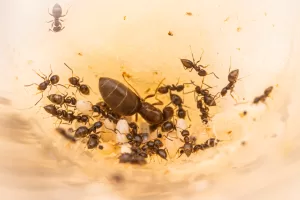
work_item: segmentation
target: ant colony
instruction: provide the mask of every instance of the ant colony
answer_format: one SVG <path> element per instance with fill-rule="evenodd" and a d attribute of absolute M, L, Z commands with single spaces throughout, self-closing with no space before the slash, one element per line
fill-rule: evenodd
<path fill-rule="evenodd" d="M 50 65 L 51 74 L 47 75 L 33 71 L 44 80 L 40 83 L 33 83 L 25 87 L 36 85 L 41 97 L 34 105 L 35 106 L 44 98 L 44 93 L 47 89 L 49 104 L 42 107 L 52 117 L 57 118 L 58 123 L 55 131 L 68 142 L 73 143 L 83 142 L 88 150 L 107 152 L 113 153 L 120 163 L 143 165 L 150 162 L 153 158 L 162 159 L 167 161 L 178 158 L 194 156 L 199 152 L 214 148 L 227 139 L 218 138 L 212 122 L 213 117 L 210 109 L 221 105 L 215 100 L 226 96 L 228 92 L 237 104 L 241 104 L 233 95 L 234 89 L 239 79 L 239 69 L 231 70 L 231 58 L 229 71 L 227 77 L 228 81 L 227 85 L 215 93 L 211 91 L 212 87 L 204 81 L 205 77 L 213 75 L 216 80 L 220 78 L 213 72 L 209 72 L 208 65 L 200 65 L 203 52 L 197 62 L 190 47 L 192 59 L 180 59 L 180 63 L 188 73 L 196 72 L 198 79 L 202 82 L 198 83 L 193 80 L 184 83 L 168 84 L 163 84 L 164 79 L 158 84 L 154 93 L 144 97 L 140 96 L 134 88 L 126 79 L 126 72 L 122 73 L 126 85 L 110 77 L 99 77 L 98 88 L 99 93 L 95 93 L 89 85 L 85 84 L 83 78 L 74 75 L 72 67 L 64 63 L 67 70 L 71 73 L 67 85 L 62 85 L 59 75 L 53 73 Z M 62 17 L 66 17 L 68 10 L 63 14 L 60 4 L 55 4 L 50 14 L 53 18 L 51 27 L 48 31 L 59 32 L 64 29 Z M 192 122 L 189 114 L 192 110 L 197 112 L 198 119 L 194 118 L 193 123 L 200 124 L 208 130 L 212 129 L 214 133 L 209 135 L 200 143 L 197 137 L 199 133 L 192 132 L 186 121 Z M 264 93 L 254 98 L 251 105 L 264 104 L 273 90 L 273 86 L 264 89 Z M 192 92 L 194 96 L 195 106 L 184 104 L 184 97 L 190 96 Z M 94 102 L 86 100 L 92 92 L 102 101 Z M 61 127 L 62 124 L 75 125 L 67 130 Z M 53 85 L 57 88 L 57 93 L 50 94 Z M 245 117 L 249 111 L 243 110 L 241 117 Z M 158 99 L 164 95 L 167 103 Z M 151 103 L 147 99 L 152 99 L 157 102 Z M 85 99 L 78 99 L 77 93 Z M 108 138 L 108 132 L 114 136 Z M 71 88 L 76 91 L 70 92 Z M 186 91 L 188 87 L 191 91 Z"/>
<path fill-rule="evenodd" d="M 233 99 L 238 103 L 232 94 L 239 77 L 239 69 L 229 70 L 228 77 L 228 84 L 216 94 L 211 92 L 212 87 L 205 82 L 204 78 L 209 75 L 214 75 L 216 79 L 220 78 L 213 72 L 208 73 L 203 65 L 197 64 L 202 60 L 195 61 L 192 53 L 193 61 L 186 59 L 179 60 L 188 74 L 194 70 L 200 77 L 201 82 L 198 84 L 192 80 L 184 83 L 164 84 L 164 78 L 157 86 L 153 93 L 143 98 L 128 81 L 123 72 L 124 84 L 110 77 L 100 77 L 98 84 L 99 93 L 94 93 L 103 100 L 96 102 L 85 100 L 93 90 L 89 85 L 84 84 L 83 78 L 74 75 L 73 69 L 64 62 L 65 68 L 72 72 L 67 85 L 60 84 L 60 77 L 53 74 L 51 67 L 51 72 L 48 76 L 34 72 L 44 80 L 40 84 L 34 83 L 25 86 L 37 85 L 37 90 L 43 95 L 35 105 L 40 102 L 49 85 L 48 96 L 49 104 L 42 107 L 52 117 L 57 118 L 56 131 L 67 142 L 71 143 L 84 142 L 86 151 L 94 151 L 107 152 L 102 156 L 114 154 L 119 163 L 126 163 L 138 165 L 145 165 L 155 158 L 167 161 L 184 157 L 197 156 L 199 152 L 214 148 L 224 141 L 231 140 L 218 138 L 216 132 L 212 135 L 207 134 L 206 139 L 198 143 L 197 135 L 190 128 L 192 124 L 187 127 L 187 122 L 192 122 L 188 112 L 192 109 L 198 113 L 198 119 L 194 118 L 193 122 L 200 124 L 207 129 L 212 129 L 211 124 L 213 117 L 210 109 L 219 105 L 217 99 L 225 96 L 228 90 Z M 254 98 L 251 105 L 256 106 L 260 103 L 265 103 L 273 89 L 273 86 L 266 88 L 263 94 Z M 184 104 L 184 97 L 189 96 L 194 93 L 195 108 Z M 57 92 L 50 94 L 52 86 L 57 87 Z M 166 103 L 158 99 L 163 96 L 168 99 Z M 71 127 L 65 129 L 60 126 L 64 123 Z M 64 89 L 64 93 L 58 89 L 58 85 Z M 153 103 L 148 102 L 151 98 L 156 101 Z M 108 132 L 114 137 L 106 137 Z M 78 95 L 84 97 L 84 99 L 78 99 Z M 245 110 L 243 116 L 247 114 Z M 74 91 L 70 91 L 73 87 Z M 188 87 L 190 91 L 186 91 Z"/>

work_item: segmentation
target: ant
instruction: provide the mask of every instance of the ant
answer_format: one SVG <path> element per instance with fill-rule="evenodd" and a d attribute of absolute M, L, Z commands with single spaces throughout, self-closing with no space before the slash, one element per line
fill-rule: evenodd
<path fill-rule="evenodd" d="M 34 85 L 38 85 L 37 89 L 41 92 L 37 93 L 37 94 L 42 93 L 42 97 L 36 102 L 34 106 L 38 104 L 41 100 L 43 97 L 43 93 L 50 85 L 50 91 L 52 88 L 52 86 L 56 86 L 58 85 L 62 86 L 66 88 L 66 87 L 58 83 L 60 79 L 61 78 L 57 75 L 52 75 L 53 71 L 52 72 L 51 64 L 50 66 L 51 72 L 49 76 L 48 77 L 44 74 L 41 71 L 42 76 L 39 74 L 34 70 L 33 71 L 40 77 L 44 80 L 41 84 L 33 83 L 29 85 L 25 85 L 23 86 L 28 87 Z"/>
<path fill-rule="evenodd" d="M 95 131 L 98 131 L 96 130 L 102 127 L 103 125 L 104 124 L 100 121 L 95 122 L 90 128 L 88 128 L 85 126 L 81 126 L 75 130 L 75 132 L 74 136 L 77 138 L 83 138 L 87 136 L 88 135 L 93 132 L 94 133 L 99 133 Z"/>
<path fill-rule="evenodd" d="M 198 152 L 200 150 L 204 151 L 205 150 L 209 148 L 217 146 L 219 142 L 220 142 L 222 141 L 215 138 L 210 138 L 202 144 L 196 144 L 193 149 L 193 153 Z"/>
<path fill-rule="evenodd" d="M 95 148 L 99 145 L 100 141 L 99 142 L 100 138 L 98 135 L 94 134 L 90 134 L 89 137 L 88 141 L 87 142 L 87 148 L 89 149 L 93 149 Z"/>
<path fill-rule="evenodd" d="M 75 97 L 69 96 L 68 97 L 68 92 L 66 95 L 52 94 L 48 95 L 47 98 L 54 104 L 62 106 L 64 103 L 65 107 L 67 106 L 74 107 L 75 107 L 77 102 L 77 99 Z"/>
<path fill-rule="evenodd" d="M 52 11 L 52 15 L 50 12 L 48 7 L 48 12 L 53 18 L 54 16 L 54 20 L 51 20 L 46 23 L 48 23 L 53 22 L 51 28 L 53 28 L 48 30 L 54 32 L 58 32 L 62 31 L 65 27 L 62 27 L 61 21 L 62 23 L 63 21 L 63 20 L 59 18 L 64 17 L 67 15 L 68 11 L 68 9 L 65 15 L 62 15 L 62 9 L 60 5 L 56 3 L 53 8 Z"/>
<path fill-rule="evenodd" d="M 202 96 L 201 100 L 203 100 L 206 105 L 211 106 L 216 106 L 216 97 L 219 93 L 213 96 L 214 95 L 210 94 L 208 89 L 212 87 L 204 83 L 204 78 L 203 78 L 201 86 L 196 85 L 192 80 L 190 84 L 193 84 L 195 87 L 194 91 L 188 92 L 183 94 L 187 94 L 193 92 L 194 92 L 196 102 L 197 100 L 198 102 L 198 97 L 201 96 Z M 202 89 L 203 84 L 207 86 L 209 87 L 205 89 Z M 197 98 L 196 96 L 197 93 Z"/>
<path fill-rule="evenodd" d="M 62 121 L 62 120 L 69 121 L 67 122 L 71 123 L 75 120 L 82 123 L 89 123 L 89 119 L 90 117 L 86 115 L 79 115 L 75 116 L 73 111 L 68 111 L 59 109 L 59 108 L 52 104 L 48 105 L 43 107 L 47 113 L 51 114 L 56 117 Z"/>
<path fill-rule="evenodd" d="M 90 93 L 90 86 L 89 86 L 85 84 L 81 84 L 82 81 L 83 83 L 83 77 L 81 82 L 80 79 L 78 76 L 74 77 L 73 75 L 73 71 L 72 68 L 70 68 L 65 62 L 64 65 L 70 69 L 72 73 L 72 78 L 71 76 L 68 80 L 71 85 L 70 86 L 76 87 L 77 90 L 75 91 L 77 92 L 78 89 L 80 93 L 85 95 L 89 95 Z"/>
<path fill-rule="evenodd" d="M 143 165 L 147 163 L 144 157 L 138 154 L 131 152 L 133 153 L 125 153 L 121 154 L 118 158 L 119 159 L 119 163 L 129 163 L 134 164 Z"/>
<path fill-rule="evenodd" d="M 226 95 L 228 90 L 230 90 L 230 94 L 232 98 L 236 101 L 237 101 L 232 94 L 233 92 L 234 86 L 235 88 L 235 83 L 237 82 L 239 74 L 239 69 L 236 69 L 232 71 L 230 71 L 231 67 L 231 57 L 230 59 L 230 64 L 228 78 L 229 83 L 221 90 L 221 93 L 220 91 L 222 97 Z"/>
<path fill-rule="evenodd" d="M 257 97 L 253 100 L 253 104 L 258 104 L 260 102 L 265 103 L 266 98 L 269 97 L 269 96 L 273 89 L 273 86 L 271 86 L 269 87 L 264 90 L 264 94 Z"/>
<path fill-rule="evenodd" d="M 117 124 L 117 123 L 121 117 L 121 116 L 115 113 L 108 107 L 104 107 L 103 105 L 107 106 L 104 102 L 100 102 L 95 105 L 92 105 L 92 111 L 99 114 L 98 116 L 94 116 L 94 117 L 98 117 L 100 115 L 103 117 L 108 119 L 114 123 Z"/>
<path fill-rule="evenodd" d="M 129 144 L 133 146 L 138 147 L 142 144 L 143 140 L 143 137 L 138 134 L 134 134 L 130 133 L 126 135 L 126 137 L 129 141 Z"/>
<path fill-rule="evenodd" d="M 210 116 L 209 118 L 209 107 L 203 104 L 203 100 L 201 99 L 197 101 L 197 107 L 200 111 L 201 114 L 200 115 L 201 119 L 204 124 L 207 124 L 209 120 Z"/>
<path fill-rule="evenodd" d="M 180 59 L 182 64 L 183 64 L 183 66 L 185 70 L 190 69 L 190 73 L 194 68 L 194 70 L 199 73 L 197 74 L 201 77 L 204 77 L 208 75 L 213 74 L 216 78 L 220 79 L 219 78 L 214 72 L 208 73 L 207 72 L 207 71 L 202 68 L 205 68 L 209 66 L 210 65 L 205 66 L 201 65 L 196 65 L 201 61 L 202 57 L 202 56 L 204 52 L 203 50 L 199 60 L 196 63 L 195 61 L 191 47 L 190 45 L 191 55 L 192 53 L 193 62 L 187 59 Z"/>
<path fill-rule="evenodd" d="M 193 147 L 194 147 L 195 140 L 190 138 L 190 134 L 188 130 L 182 130 L 181 133 L 182 137 L 184 138 L 182 142 L 184 142 L 184 145 L 178 149 L 177 153 L 179 152 L 180 154 L 178 158 L 182 156 L 182 154 L 186 154 L 187 157 L 189 157 L 193 151 Z"/>
<path fill-rule="evenodd" d="M 56 131 L 66 139 L 74 143 L 76 142 L 76 139 L 72 136 L 67 133 L 65 129 L 61 128 L 56 128 Z"/>
<path fill-rule="evenodd" d="M 168 150 L 165 148 L 166 149 L 162 149 L 160 148 L 164 145 L 163 144 L 159 139 L 155 139 L 154 141 L 149 141 L 141 148 L 142 150 L 147 152 L 147 154 L 151 155 L 155 154 L 166 160 L 167 160 L 167 154 Z"/>

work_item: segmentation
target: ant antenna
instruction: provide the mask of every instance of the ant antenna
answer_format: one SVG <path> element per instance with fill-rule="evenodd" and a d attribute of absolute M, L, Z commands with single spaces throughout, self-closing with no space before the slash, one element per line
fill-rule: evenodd
<path fill-rule="evenodd" d="M 122 76 L 125 81 L 136 93 L 139 97 L 140 99 L 141 97 L 134 87 L 126 80 L 125 75 L 126 74 L 122 74 Z"/>
<path fill-rule="evenodd" d="M 231 69 L 231 55 L 230 58 L 230 63 L 229 72 L 227 73 L 230 73 Z"/>
<path fill-rule="evenodd" d="M 69 67 L 65 62 L 64 65 L 70 69 L 72 73 L 72 78 L 73 76 L 73 71 L 71 67 Z"/>

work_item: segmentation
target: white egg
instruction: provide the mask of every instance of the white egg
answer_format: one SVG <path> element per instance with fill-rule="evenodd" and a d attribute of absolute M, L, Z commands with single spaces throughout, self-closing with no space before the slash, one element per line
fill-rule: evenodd
<path fill-rule="evenodd" d="M 129 133 L 129 126 L 127 121 L 123 119 L 121 119 L 117 122 L 116 129 L 119 131 L 116 131 L 122 134 L 126 134 Z"/>
<path fill-rule="evenodd" d="M 119 143 L 124 143 L 128 142 L 128 140 L 125 134 L 119 133 L 117 130 L 116 137 L 116 142 Z"/>
<path fill-rule="evenodd" d="M 128 144 L 125 144 L 121 145 L 121 153 L 131 153 L 131 145 L 127 143 Z"/>
<path fill-rule="evenodd" d="M 78 100 L 76 104 L 76 108 L 79 112 L 83 114 L 88 115 L 92 114 L 93 110 L 92 112 L 92 103 L 88 101 L 84 100 Z"/>

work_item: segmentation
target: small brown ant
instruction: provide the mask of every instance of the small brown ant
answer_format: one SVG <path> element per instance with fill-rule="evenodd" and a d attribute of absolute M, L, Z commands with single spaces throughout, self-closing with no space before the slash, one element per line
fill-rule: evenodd
<path fill-rule="evenodd" d="M 74 77 L 73 75 L 73 71 L 72 68 L 71 68 L 65 63 L 64 63 L 66 67 L 67 67 L 71 70 L 72 74 L 72 75 L 73 76 L 68 79 L 70 84 L 71 84 L 70 86 L 76 87 L 77 90 L 75 91 L 77 92 L 78 89 L 80 93 L 85 95 L 89 95 L 90 93 L 90 89 L 91 89 L 88 85 L 84 84 L 81 84 L 82 81 L 83 83 L 83 78 L 80 82 L 80 78 L 78 76 Z"/>
<path fill-rule="evenodd" d="M 230 71 L 231 69 L 231 57 L 230 60 L 230 64 L 228 78 L 229 83 L 222 89 L 220 93 L 222 97 L 226 95 L 228 90 L 230 90 L 230 94 L 232 98 L 236 101 L 237 101 L 232 94 L 233 92 L 234 86 L 235 88 L 235 83 L 237 82 L 239 74 L 239 69 L 236 69 L 232 71 Z"/>
<path fill-rule="evenodd" d="M 177 153 L 179 152 L 180 154 L 178 158 L 181 157 L 182 154 L 186 154 L 187 158 L 188 157 L 192 154 L 194 145 L 194 140 L 191 140 L 190 138 L 190 134 L 188 130 L 182 130 L 181 133 L 182 137 L 184 138 L 183 143 L 184 141 L 184 145 L 178 149 Z"/>
<path fill-rule="evenodd" d="M 74 115 L 74 112 L 72 111 L 68 111 L 59 109 L 59 107 L 55 107 L 55 105 L 49 104 L 51 105 L 44 106 L 44 108 L 47 113 L 51 114 L 56 117 L 62 121 L 62 120 L 69 121 L 67 122 L 71 123 L 75 120 L 82 123 L 89 123 L 89 119 L 90 117 L 86 115 Z"/>
<path fill-rule="evenodd" d="M 65 27 L 62 27 L 61 21 L 62 23 L 63 21 L 63 20 L 59 18 L 65 17 L 67 15 L 68 11 L 68 9 L 65 15 L 62 15 L 62 9 L 60 5 L 56 3 L 53 8 L 52 11 L 52 15 L 50 12 L 48 7 L 48 12 L 53 18 L 54 16 L 54 20 L 51 20 L 46 23 L 48 23 L 53 22 L 51 28 L 48 30 L 54 32 L 58 32 L 62 31 Z"/>
<path fill-rule="evenodd" d="M 269 96 L 273 89 L 273 86 L 271 86 L 269 87 L 264 90 L 264 94 L 255 98 L 253 101 L 253 104 L 258 104 L 260 102 L 265 103 L 266 98 L 269 97 Z"/>
<path fill-rule="evenodd" d="M 220 79 L 219 78 L 214 72 L 208 73 L 207 72 L 207 71 L 202 68 L 204 68 L 208 67 L 208 65 L 206 66 L 200 65 L 196 65 L 201 61 L 202 57 L 202 56 L 204 52 L 203 50 L 199 60 L 197 62 L 195 61 L 191 47 L 190 45 L 191 55 L 192 53 L 193 62 L 187 59 L 180 59 L 182 64 L 183 64 L 183 66 L 185 70 L 190 69 L 190 73 L 194 68 L 194 70 L 199 73 L 198 74 L 199 76 L 204 77 L 208 75 L 213 74 L 216 78 Z"/>
<path fill-rule="evenodd" d="M 62 106 L 64 104 L 66 106 L 75 107 L 77 102 L 77 99 L 75 97 L 69 96 L 68 97 L 68 92 L 66 95 L 52 94 L 48 95 L 47 98 L 54 104 Z"/>
<path fill-rule="evenodd" d="M 39 86 L 37 88 L 40 92 L 37 94 L 42 93 L 42 97 L 36 102 L 34 106 L 36 105 L 42 100 L 43 96 L 43 92 L 50 86 L 50 91 L 52 88 L 52 86 L 56 86 L 59 85 L 64 87 L 66 87 L 58 83 L 60 79 L 58 75 L 52 75 L 53 72 L 52 71 L 51 64 L 50 66 L 51 72 L 49 76 L 48 77 L 44 74 L 41 71 L 42 76 L 39 74 L 34 70 L 33 71 L 40 77 L 44 80 L 41 84 L 33 83 L 29 85 L 23 85 L 26 87 L 33 86 L 31 85 L 35 85 Z"/>
<path fill-rule="evenodd" d="M 102 127 L 103 125 L 104 124 L 100 121 L 98 121 L 96 122 L 89 128 L 85 126 L 81 126 L 75 130 L 75 132 L 74 136 L 77 138 L 83 138 L 90 134 L 90 133 L 94 132 L 95 133 L 99 133 L 95 131 L 98 131 L 96 130 Z"/>
<path fill-rule="evenodd" d="M 210 118 L 209 115 L 209 107 L 204 104 L 202 99 L 201 99 L 197 101 L 197 107 L 200 111 L 201 114 L 200 115 L 201 119 L 204 124 L 207 124 Z"/>
<path fill-rule="evenodd" d="M 89 136 L 89 140 L 87 142 L 87 147 L 88 149 L 92 149 L 96 148 L 99 144 L 100 137 L 98 135 L 94 134 L 90 134 Z"/>

